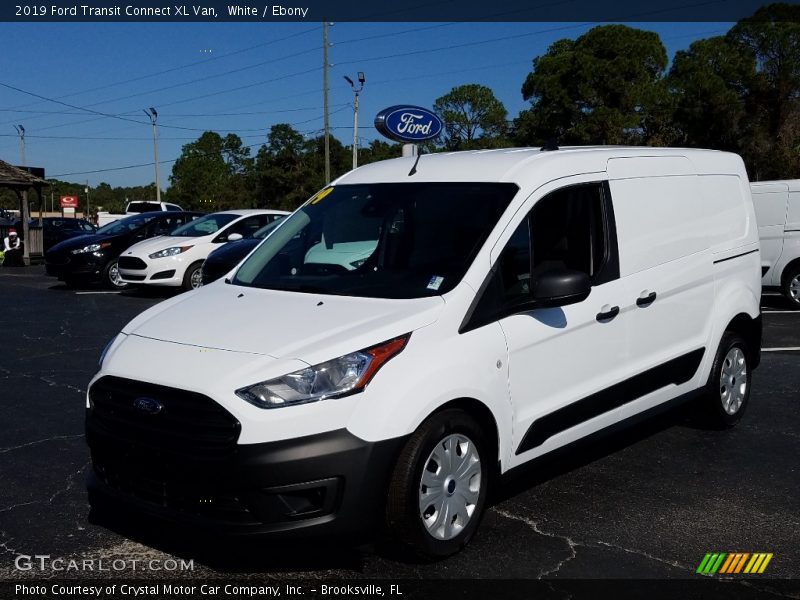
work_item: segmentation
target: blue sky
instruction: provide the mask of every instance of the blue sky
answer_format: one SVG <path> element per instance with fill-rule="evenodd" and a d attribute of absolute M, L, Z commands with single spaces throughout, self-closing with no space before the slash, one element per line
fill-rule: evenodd
<path fill-rule="evenodd" d="M 168 23 L 38 24 L 0 23 L 0 37 L 3 41 L 0 82 L 50 99 L 119 118 L 104 117 L 0 87 L 0 159 L 19 164 L 19 144 L 14 124 L 25 126 L 27 164 L 46 167 L 47 175 L 78 182 L 142 185 L 154 182 L 151 126 L 142 109 L 153 106 L 159 111 L 159 160 L 177 159 L 183 146 L 207 130 L 237 133 L 254 154 L 274 123 L 288 122 L 308 136 L 320 135 L 322 127 L 322 24 L 313 23 Z M 343 76 L 365 71 L 367 81 L 360 102 L 361 144 L 381 137 L 371 125 L 377 111 L 392 104 L 409 103 L 431 107 L 435 99 L 459 84 L 480 83 L 491 88 L 513 117 L 527 106 L 519 91 L 534 58 L 559 38 L 576 38 L 594 25 L 583 23 L 335 23 L 330 29 L 330 118 L 333 134 L 348 145 L 352 142 L 353 95 Z M 726 32 L 731 23 L 637 23 L 632 26 L 658 32 L 670 56 L 695 40 Z M 162 187 L 167 187 L 172 163 L 162 164 Z M 110 170 L 141 163 L 144 167 Z"/>

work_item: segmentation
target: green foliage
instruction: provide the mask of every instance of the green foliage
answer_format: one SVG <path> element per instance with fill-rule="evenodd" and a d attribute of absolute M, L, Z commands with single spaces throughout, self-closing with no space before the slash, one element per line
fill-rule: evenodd
<path fill-rule="evenodd" d="M 181 155 L 174 164 L 170 179 L 171 183 L 170 198 L 186 209 L 198 209 L 210 212 L 234 208 L 248 208 L 256 205 L 256 199 L 251 192 L 248 175 L 252 170 L 253 160 L 249 157 L 250 149 L 242 145 L 241 139 L 236 134 L 229 134 L 224 138 L 214 132 L 204 132 L 197 141 L 184 145 Z"/>
<path fill-rule="evenodd" d="M 533 59 L 533 72 L 528 75 L 522 87 L 523 98 L 532 102 L 532 108 L 523 112 L 515 122 L 516 138 L 520 143 L 535 145 L 555 137 L 562 143 L 585 144 L 632 144 L 649 142 L 656 134 L 652 129 L 657 121 L 651 118 L 654 109 L 663 103 L 666 88 L 660 83 L 668 62 L 666 52 L 657 34 L 619 25 L 597 26 L 575 40 L 561 40 L 553 44 L 544 55 Z"/>
<path fill-rule="evenodd" d="M 507 110 L 488 87 L 477 84 L 469 84 L 456 87 L 435 101 L 434 109 L 443 120 L 445 132 L 444 148 L 448 150 L 459 150 L 501 147 L 506 145 L 506 124 Z"/>
<path fill-rule="evenodd" d="M 746 137 L 749 125 L 748 108 L 751 87 L 757 83 L 754 55 L 723 37 L 715 37 L 694 42 L 687 50 L 677 52 L 670 71 L 668 81 L 669 88 L 675 99 L 674 110 L 674 122 L 680 137 L 679 143 L 725 150 L 738 151 Z"/>
<path fill-rule="evenodd" d="M 726 36 L 730 44 L 747 53 L 756 61 L 757 77 L 742 91 L 747 103 L 747 118 L 750 124 L 740 149 L 754 179 L 763 179 L 796 177 L 800 175 L 800 5 L 773 4 L 758 9 L 754 15 L 737 23 Z"/>

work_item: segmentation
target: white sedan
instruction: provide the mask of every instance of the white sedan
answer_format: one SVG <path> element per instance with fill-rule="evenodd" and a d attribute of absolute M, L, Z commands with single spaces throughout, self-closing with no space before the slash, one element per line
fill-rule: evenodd
<path fill-rule="evenodd" d="M 194 220 L 174 230 L 168 235 L 142 241 L 125 250 L 119 258 L 119 272 L 121 279 L 128 284 L 182 287 L 186 290 L 195 289 L 202 284 L 200 269 L 205 258 L 221 244 L 251 236 L 256 230 L 289 213 L 284 211 L 272 210 L 249 209 L 225 211 L 209 214 Z"/>

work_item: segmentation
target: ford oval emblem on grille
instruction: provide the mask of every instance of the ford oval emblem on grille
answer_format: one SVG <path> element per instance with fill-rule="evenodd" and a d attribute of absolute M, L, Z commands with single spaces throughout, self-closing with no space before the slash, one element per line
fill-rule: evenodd
<path fill-rule="evenodd" d="M 133 405 L 136 410 L 147 415 L 155 415 L 160 413 L 163 409 L 163 405 L 158 400 L 147 397 L 139 397 L 134 400 Z"/>

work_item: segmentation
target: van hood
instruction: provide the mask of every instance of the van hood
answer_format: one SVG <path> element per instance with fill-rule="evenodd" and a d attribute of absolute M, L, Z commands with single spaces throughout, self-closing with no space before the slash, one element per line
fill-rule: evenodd
<path fill-rule="evenodd" d="M 151 308 L 126 326 L 123 333 L 161 341 L 205 348 L 281 358 L 297 359 L 313 364 L 368 347 L 418 329 L 435 322 L 446 302 L 438 296 L 407 300 L 348 297 L 250 288 L 217 282 Z"/>

